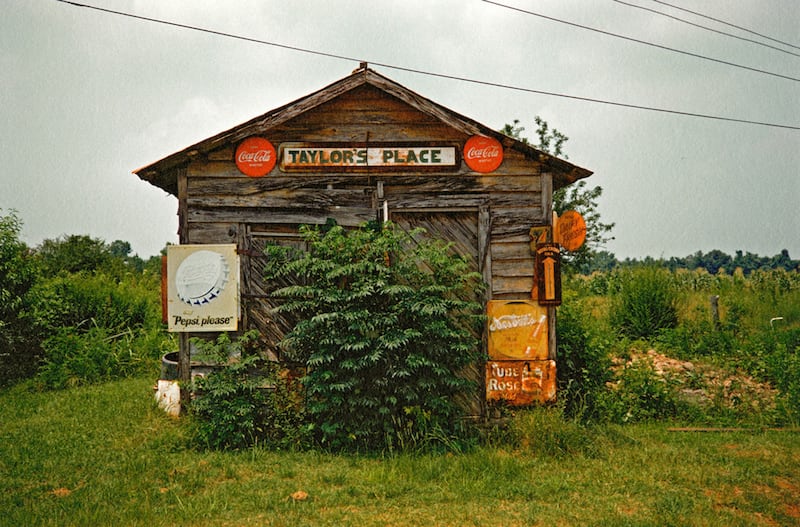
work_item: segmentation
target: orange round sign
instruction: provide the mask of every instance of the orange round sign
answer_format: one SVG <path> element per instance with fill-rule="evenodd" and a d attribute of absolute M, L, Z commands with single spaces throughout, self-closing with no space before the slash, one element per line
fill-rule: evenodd
<path fill-rule="evenodd" d="M 469 168 L 477 172 L 486 173 L 496 170 L 501 164 L 503 160 L 503 148 L 499 141 L 490 137 L 476 135 L 471 137 L 465 144 L 463 153 L 465 161 Z"/>
<path fill-rule="evenodd" d="M 581 247 L 585 240 L 586 236 L 586 225 L 582 216 L 576 211 L 571 210 L 563 213 L 557 220 L 559 243 L 563 248 L 569 251 L 574 251 Z"/>
<path fill-rule="evenodd" d="M 266 139 L 254 136 L 246 139 L 238 146 L 235 155 L 235 161 L 238 168 L 243 174 L 252 177 L 262 177 L 271 171 L 275 166 L 277 159 L 276 151 L 273 145 Z"/>

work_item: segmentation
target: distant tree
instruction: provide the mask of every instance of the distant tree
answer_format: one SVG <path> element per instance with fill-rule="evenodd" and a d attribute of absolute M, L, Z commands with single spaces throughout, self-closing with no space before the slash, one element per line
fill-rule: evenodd
<path fill-rule="evenodd" d="M 587 273 L 592 267 L 592 260 L 606 242 L 614 238 L 609 234 L 614 227 L 614 223 L 602 223 L 597 202 L 602 193 L 602 188 L 598 186 L 589 188 L 585 180 L 576 183 L 554 191 L 553 198 L 553 208 L 558 215 L 568 210 L 575 210 L 583 216 L 587 227 L 586 241 L 582 247 L 576 251 L 562 255 L 565 267 L 573 271 Z M 568 137 L 556 129 L 550 127 L 548 123 L 537 115 L 534 120 L 537 126 L 536 133 L 539 142 L 534 147 L 557 157 L 569 159 L 563 150 Z M 505 134 L 529 145 L 529 140 L 521 135 L 526 130 L 516 118 L 511 124 L 506 124 L 500 131 Z M 613 259 L 613 254 L 607 252 L 606 259 L 610 255 Z"/>
<path fill-rule="evenodd" d="M 599 271 L 601 272 L 613 270 L 614 268 L 619 264 L 614 254 L 608 251 L 601 250 L 595 252 L 587 268 L 582 270 L 583 273 L 587 274 Z"/>
<path fill-rule="evenodd" d="M 87 235 L 69 235 L 54 239 L 47 239 L 37 248 L 36 253 L 43 271 L 49 275 L 54 275 L 60 272 L 75 273 L 83 271 L 94 271 L 109 265 L 113 257 L 108 246 L 100 239 L 92 238 Z"/>
<path fill-rule="evenodd" d="M 115 240 L 108 245 L 108 251 L 111 256 L 122 259 L 128 258 L 132 250 L 131 244 L 129 242 L 120 240 Z"/>
<path fill-rule="evenodd" d="M 782 268 L 788 270 L 798 269 L 798 262 L 791 259 L 789 253 L 787 249 L 783 249 L 779 254 L 771 258 L 770 265 L 772 269 Z"/>

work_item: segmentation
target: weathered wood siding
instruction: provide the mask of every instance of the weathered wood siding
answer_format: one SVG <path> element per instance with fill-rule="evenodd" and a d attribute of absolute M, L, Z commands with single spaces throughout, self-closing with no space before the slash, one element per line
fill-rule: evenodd
<path fill-rule="evenodd" d="M 484 211 L 483 254 L 476 261 L 476 271 L 491 269 L 489 295 L 493 298 L 528 298 L 533 284 L 533 260 L 529 246 L 529 228 L 549 222 L 545 212 L 549 208 L 550 176 L 541 173 L 537 162 L 510 148 L 505 148 L 503 165 L 490 175 L 472 172 L 463 161 L 457 169 L 421 173 L 282 173 L 277 167 L 264 178 L 249 178 L 238 172 L 233 159 L 234 143 L 193 159 L 178 178 L 183 243 L 221 243 L 238 242 L 245 231 L 260 230 L 267 239 L 272 225 L 291 230 L 304 223 L 319 224 L 330 218 L 345 226 L 355 226 L 374 218 L 384 199 L 388 202 L 390 217 L 412 212 L 462 213 Z M 285 142 L 396 143 L 402 141 L 463 144 L 468 137 L 440 120 L 417 110 L 377 88 L 365 84 L 261 133 L 276 145 Z"/>

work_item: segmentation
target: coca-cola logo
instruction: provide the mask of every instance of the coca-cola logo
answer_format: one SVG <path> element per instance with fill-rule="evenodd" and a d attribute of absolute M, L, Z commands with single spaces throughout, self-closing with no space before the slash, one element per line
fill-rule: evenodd
<path fill-rule="evenodd" d="M 267 162 L 271 161 L 272 157 L 272 153 L 268 150 L 262 150 L 255 152 L 250 152 L 244 151 L 239 154 L 237 161 L 241 162 L 256 163 Z"/>
<path fill-rule="evenodd" d="M 495 170 L 502 164 L 503 158 L 503 149 L 501 144 L 496 140 L 492 138 L 484 136 L 472 136 L 466 143 L 464 147 L 464 159 L 469 168 L 477 172 L 487 173 Z"/>
<path fill-rule="evenodd" d="M 238 146 L 235 156 L 235 161 L 238 168 L 243 174 L 252 177 L 261 177 L 267 174 L 274 168 L 277 159 L 275 147 L 266 139 L 254 136 L 246 139 Z"/>
<path fill-rule="evenodd" d="M 484 148 L 472 148 L 467 151 L 465 157 L 468 159 L 473 159 L 494 158 L 502 155 L 502 151 L 499 147 L 493 146 L 488 146 Z"/>

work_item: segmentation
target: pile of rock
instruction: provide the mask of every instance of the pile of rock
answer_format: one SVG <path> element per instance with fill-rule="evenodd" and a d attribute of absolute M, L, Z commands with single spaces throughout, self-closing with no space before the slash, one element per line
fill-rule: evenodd
<path fill-rule="evenodd" d="M 632 351 L 629 358 L 616 358 L 613 363 L 615 372 L 633 365 L 650 367 L 655 375 L 676 388 L 681 396 L 687 401 L 704 406 L 715 405 L 731 408 L 741 408 L 744 404 L 756 411 L 763 411 L 774 407 L 777 391 L 767 384 L 759 382 L 749 376 L 736 372 L 730 372 L 717 369 L 709 365 L 674 359 L 651 349 L 644 353 Z"/>

